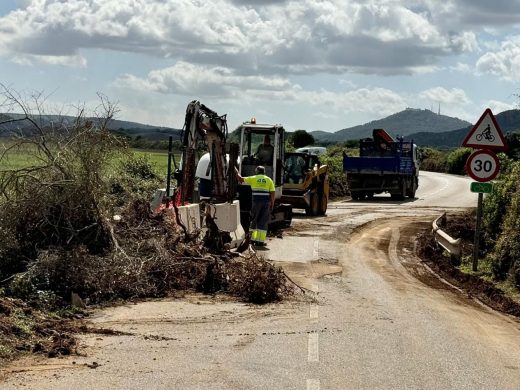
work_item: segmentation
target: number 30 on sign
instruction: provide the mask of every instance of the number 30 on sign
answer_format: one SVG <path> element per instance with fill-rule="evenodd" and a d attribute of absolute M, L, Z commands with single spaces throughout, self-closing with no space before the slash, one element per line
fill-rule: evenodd
<path fill-rule="evenodd" d="M 499 160 L 495 153 L 489 150 L 477 150 L 468 157 L 466 164 L 466 170 L 469 176 L 475 180 L 481 182 L 485 182 L 493 180 L 499 172 L 500 168 Z"/>

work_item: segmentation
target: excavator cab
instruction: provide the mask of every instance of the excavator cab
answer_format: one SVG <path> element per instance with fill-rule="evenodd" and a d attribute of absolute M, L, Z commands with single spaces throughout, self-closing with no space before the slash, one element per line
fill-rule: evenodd
<path fill-rule="evenodd" d="M 239 170 L 242 176 L 251 176 L 255 174 L 255 168 L 260 165 L 265 166 L 266 175 L 272 179 L 275 185 L 276 191 L 276 198 L 281 197 L 281 187 L 283 184 L 283 171 L 284 153 L 285 131 L 281 125 L 273 125 L 257 124 L 253 121 L 246 122 L 239 126 L 240 140 L 239 155 L 240 157 Z"/>
<path fill-rule="evenodd" d="M 240 137 L 239 150 L 239 171 L 242 176 L 250 176 L 255 175 L 255 170 L 257 166 L 261 165 L 265 167 L 265 174 L 273 180 L 275 187 L 275 206 L 272 212 L 269 224 L 269 229 L 290 225 L 292 218 L 292 206 L 287 204 L 282 204 L 280 200 L 282 196 L 282 189 L 284 178 L 284 168 L 283 168 L 285 153 L 285 129 L 280 125 L 258 124 L 253 118 L 250 122 L 245 122 L 238 127 L 237 131 Z"/>

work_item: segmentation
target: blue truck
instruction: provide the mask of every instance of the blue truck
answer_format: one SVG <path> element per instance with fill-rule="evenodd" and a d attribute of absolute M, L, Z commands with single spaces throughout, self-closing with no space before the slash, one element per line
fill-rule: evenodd
<path fill-rule="evenodd" d="M 359 157 L 349 156 L 344 153 L 343 158 L 343 169 L 346 175 L 348 184 L 352 199 L 356 200 L 371 199 L 375 194 L 390 193 L 392 199 L 402 200 L 406 197 L 414 198 L 419 182 L 419 167 L 417 151 L 417 146 L 412 142 L 405 141 L 401 138 L 395 140 L 383 129 L 374 129 L 372 138 L 360 139 L 360 150 Z"/>

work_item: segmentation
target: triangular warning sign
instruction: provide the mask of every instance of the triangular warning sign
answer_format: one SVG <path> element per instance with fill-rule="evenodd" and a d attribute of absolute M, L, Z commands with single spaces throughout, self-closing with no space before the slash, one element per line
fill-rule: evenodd
<path fill-rule="evenodd" d="M 464 146 L 479 149 L 508 150 L 507 143 L 499 126 L 491 110 L 488 107 L 474 126 L 466 136 L 462 144 Z"/>

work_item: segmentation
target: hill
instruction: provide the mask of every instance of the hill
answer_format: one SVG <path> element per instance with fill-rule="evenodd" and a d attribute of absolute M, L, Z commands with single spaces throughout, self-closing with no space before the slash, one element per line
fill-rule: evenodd
<path fill-rule="evenodd" d="M 333 133 L 328 133 L 321 131 L 310 132 L 318 142 L 340 142 L 348 140 L 355 140 L 368 137 L 371 137 L 373 128 L 382 128 L 394 136 L 407 136 L 411 134 L 424 132 L 433 133 L 439 133 L 458 129 L 471 125 L 467 121 L 443 115 L 439 115 L 429 110 L 408 108 L 403 111 L 391 115 L 385 118 L 369 122 L 365 124 L 343 129 Z"/>
<path fill-rule="evenodd" d="M 108 124 L 109 129 L 119 134 L 133 138 L 140 137 L 149 140 L 162 140 L 167 139 L 169 135 L 176 137 L 180 135 L 180 129 L 165 127 L 155 126 L 133 122 L 113 119 Z M 71 125 L 77 118 L 72 116 L 46 115 L 38 119 L 40 126 L 44 127 L 55 124 Z M 26 121 L 20 121 L 0 125 L 0 137 L 10 136 L 14 132 L 22 132 L 32 126 Z M 9 113 L 0 113 L 0 122 L 13 119 L 21 119 L 25 115 Z M 99 119 L 96 118 L 85 118 L 95 122 Z"/>
<path fill-rule="evenodd" d="M 469 125 L 459 129 L 440 133 L 426 132 L 420 132 L 408 135 L 404 139 L 413 140 L 417 145 L 428 146 L 443 148 L 447 148 L 460 147 L 465 137 L 471 129 L 473 125 Z M 508 110 L 495 115 L 497 121 L 503 133 L 510 133 L 520 130 L 520 110 Z"/>

